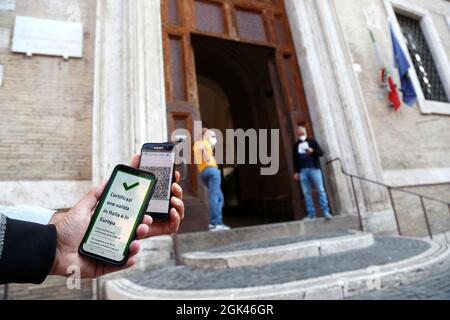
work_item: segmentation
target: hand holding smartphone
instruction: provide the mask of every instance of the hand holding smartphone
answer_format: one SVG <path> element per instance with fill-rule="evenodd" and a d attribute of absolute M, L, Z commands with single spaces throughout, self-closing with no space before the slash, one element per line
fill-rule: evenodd
<path fill-rule="evenodd" d="M 169 143 L 150 143 L 143 145 L 141 152 L 140 170 L 150 172 L 156 176 L 157 180 L 155 191 L 147 209 L 147 214 L 151 215 L 154 220 L 159 221 L 164 221 L 169 219 L 169 214 L 171 207 L 170 200 L 172 196 L 171 187 L 175 180 L 174 174 L 175 164 L 175 144 Z"/>
<path fill-rule="evenodd" d="M 137 227 L 141 223 L 155 188 L 158 179 L 151 173 L 147 172 L 123 165 L 119 165 L 114 170 L 110 179 L 107 184 L 93 215 L 90 224 L 79 248 L 79 254 L 87 256 L 106 263 L 118 266 L 124 265 L 128 259 L 130 242 L 134 240 Z"/>

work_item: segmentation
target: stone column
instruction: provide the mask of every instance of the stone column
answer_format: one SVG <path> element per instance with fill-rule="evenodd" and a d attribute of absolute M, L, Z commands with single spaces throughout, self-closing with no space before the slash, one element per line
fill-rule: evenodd
<path fill-rule="evenodd" d="M 128 164 L 132 155 L 139 152 L 143 142 L 164 142 L 168 137 L 165 98 L 163 54 L 161 24 L 160 0 L 98 0 L 97 15 L 96 59 L 93 115 L 93 182 L 96 186 L 101 180 L 108 178 L 113 168 L 120 163 Z M 102 298 L 103 285 L 111 276 L 105 276 L 94 282 L 93 289 L 97 298 Z M 141 258 L 145 261 L 145 252 Z M 118 277 L 120 273 L 112 276 Z"/>
<path fill-rule="evenodd" d="M 127 71 L 125 67 L 124 46 L 127 35 L 125 31 L 127 22 L 125 1 L 105 0 L 97 0 L 97 18 L 94 91 L 93 122 L 93 146 L 92 163 L 93 183 L 96 184 L 108 177 L 115 165 L 128 162 L 132 151 L 131 142 L 131 113 L 128 107 Z"/>
<path fill-rule="evenodd" d="M 306 94 L 315 132 L 327 152 L 326 161 L 339 157 L 348 172 L 378 181 L 383 182 L 381 163 L 367 113 L 366 106 L 357 78 L 354 72 L 351 57 L 334 6 L 334 1 L 324 0 L 286 0 L 285 2 L 304 83 Z M 387 192 L 379 187 L 355 181 L 359 206 L 364 216 L 365 223 L 373 225 L 372 221 L 382 217 L 388 223 L 376 222 L 373 228 L 382 231 L 395 229 Z M 350 181 L 341 174 L 339 165 L 335 164 L 327 173 L 336 201 L 336 206 L 340 214 L 355 214 L 356 208 Z"/>
<path fill-rule="evenodd" d="M 142 145 L 147 142 L 164 142 L 168 140 L 166 106 L 165 101 L 164 70 L 162 36 L 161 5 L 160 0 L 128 0 L 128 12 L 129 26 L 127 41 L 129 81 L 129 106 L 133 115 L 133 122 L 134 152 L 139 152 Z"/>
<path fill-rule="evenodd" d="M 108 177 L 112 169 L 119 163 L 127 164 L 133 154 L 139 152 L 143 142 L 164 142 L 167 137 L 167 126 L 165 98 L 161 23 L 160 0 L 98 0 L 95 80 L 93 118 L 93 180 L 94 184 Z"/>

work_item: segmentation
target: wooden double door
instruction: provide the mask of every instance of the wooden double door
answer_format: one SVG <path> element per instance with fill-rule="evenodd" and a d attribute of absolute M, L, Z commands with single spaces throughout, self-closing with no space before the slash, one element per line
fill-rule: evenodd
<path fill-rule="evenodd" d="M 223 82 L 224 87 L 233 81 L 229 74 L 234 73 L 236 79 L 242 80 L 242 85 L 250 88 L 247 95 L 273 98 L 272 110 L 265 108 L 258 109 L 258 102 L 253 103 L 253 114 L 267 114 L 271 112 L 276 116 L 280 133 L 285 170 L 289 178 L 294 171 L 292 157 L 292 147 L 295 137 L 295 126 L 305 125 L 312 135 L 310 120 L 299 68 L 283 1 L 275 0 L 162 0 L 162 6 L 164 59 L 169 133 L 181 128 L 189 130 L 194 138 L 194 121 L 202 121 L 200 106 L 197 77 L 201 75 L 214 77 L 216 82 Z M 186 178 L 182 183 L 185 194 L 186 218 L 182 225 L 181 232 L 206 230 L 209 220 L 207 191 L 198 177 L 194 164 L 187 168 Z M 292 219 L 298 219 L 304 216 L 304 206 L 299 186 L 293 179 L 286 178 L 283 184 L 289 188 L 290 194 L 288 201 L 293 209 Z M 258 80 L 268 76 L 270 84 L 262 83 L 258 88 Z M 239 116 L 235 116 L 235 126 L 239 127 Z M 254 73 L 249 65 L 253 65 Z"/>

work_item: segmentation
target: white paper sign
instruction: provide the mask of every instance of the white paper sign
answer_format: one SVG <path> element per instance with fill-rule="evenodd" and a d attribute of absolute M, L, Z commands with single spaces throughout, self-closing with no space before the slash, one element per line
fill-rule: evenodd
<path fill-rule="evenodd" d="M 67 59 L 70 57 L 82 58 L 83 46 L 83 25 L 79 23 L 59 21 L 20 16 L 16 16 L 16 19 L 14 31 L 12 52 L 24 53 L 30 56 L 34 54 L 61 56 Z"/>
<path fill-rule="evenodd" d="M 9 48 L 10 40 L 10 29 L 6 28 L 0 28 L 0 48 Z"/>
<path fill-rule="evenodd" d="M 0 0 L 0 10 L 6 10 L 11 11 L 15 10 L 16 5 L 16 1 L 14 0 Z"/>

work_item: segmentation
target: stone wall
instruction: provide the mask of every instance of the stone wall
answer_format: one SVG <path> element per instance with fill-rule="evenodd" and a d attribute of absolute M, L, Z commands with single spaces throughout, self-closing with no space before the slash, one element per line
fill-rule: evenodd
<path fill-rule="evenodd" d="M 0 88 L 0 181 L 35 180 L 91 180 L 92 115 L 96 6 L 96 1 L 88 0 L 64 0 L 60 1 L 44 0 L 17 0 L 15 11 L 0 10 L 0 28 L 7 43 L 0 47 L 0 63 L 4 68 L 3 84 Z M 41 56 L 37 55 L 29 57 L 11 52 L 15 15 L 66 21 L 81 21 L 84 26 L 84 45 L 83 58 L 79 59 L 74 58 L 66 61 L 61 57 Z"/>
<path fill-rule="evenodd" d="M 397 113 L 389 106 L 386 94 L 380 86 L 380 74 L 375 53 L 367 28 L 367 24 L 363 14 L 364 9 L 369 9 L 374 22 L 373 31 L 379 46 L 381 57 L 392 72 L 393 66 L 393 55 L 386 8 L 384 0 L 364 0 L 360 1 L 334 0 L 346 41 L 356 70 L 360 67 L 360 71 L 356 71 L 367 108 L 370 124 L 373 130 L 385 178 L 389 178 L 385 182 L 400 187 L 448 201 L 450 197 L 448 186 L 450 165 L 450 115 L 423 114 L 417 103 L 411 108 L 404 104 Z M 394 199 L 398 214 L 402 234 L 414 236 L 424 236 L 428 234 L 421 203 L 419 198 L 399 192 L 394 192 Z M 425 1 L 421 0 L 409 0 L 404 2 L 428 11 L 448 57 L 450 53 L 450 27 L 445 18 L 450 15 L 450 3 L 440 0 Z M 429 213 L 431 227 L 434 233 L 441 233 L 450 230 L 450 209 L 444 204 L 426 201 L 425 205 Z M 394 78 L 398 84 L 398 72 L 394 69 Z"/>
<path fill-rule="evenodd" d="M 398 210 L 399 221 L 401 229 L 403 235 L 414 236 L 428 236 L 427 226 L 421 203 L 419 198 L 414 196 L 399 192 L 394 192 L 393 194 Z M 445 204 L 430 200 L 424 199 L 424 203 L 427 213 L 431 229 L 433 234 L 439 234 L 444 233 L 450 230 L 450 207 Z M 450 184 L 443 184 L 441 185 L 412 187 L 404 188 L 410 191 L 426 195 L 432 197 L 448 201 L 450 198 Z"/>
<path fill-rule="evenodd" d="M 24 190 L 32 190 L 33 194 L 27 203 L 53 207 L 73 205 L 73 193 L 79 189 L 81 195 L 90 186 L 81 180 L 91 180 L 92 118 L 96 10 L 96 1 L 88 0 L 63 0 L 59 1 L 45 0 L 16 0 L 14 10 L 0 10 L 0 64 L 4 69 L 3 84 L 0 88 L 0 181 L 11 181 L 11 187 L 5 184 L 8 197 L 1 201 L 5 204 L 15 204 L 15 198 L 25 199 Z M 14 24 L 16 15 L 64 21 L 82 22 L 84 27 L 83 58 L 65 60 L 61 57 L 35 55 L 31 57 L 11 52 Z M 80 290 L 69 290 L 66 286 L 66 279 L 59 277 L 50 277 L 41 285 L 13 284 L 8 287 L 9 299 L 92 299 L 92 281 L 83 279 Z M 42 183 L 29 188 L 25 185 L 37 180 L 80 180 L 75 189 L 55 187 L 47 183 Z M 40 198 L 40 202 L 34 202 L 32 197 Z M 0 292 L 3 299 L 3 285 Z M 19 182 L 15 187 L 12 184 Z"/>
<path fill-rule="evenodd" d="M 358 1 L 334 0 L 344 32 L 347 43 L 353 58 L 353 63 L 361 66 L 362 71 L 357 73 L 363 94 L 366 102 L 370 120 L 374 133 L 383 168 L 385 170 L 450 167 L 450 117 L 443 115 L 426 115 L 421 113 L 417 105 L 410 108 L 404 104 L 397 113 L 390 108 L 386 97 L 379 85 L 380 74 L 374 51 L 363 14 L 363 9 L 371 8 L 371 12 L 376 12 L 374 33 L 379 45 L 381 57 L 392 71 L 393 59 L 391 41 L 388 25 L 387 14 L 382 0 L 364 0 Z M 434 25 L 445 48 L 448 56 L 450 56 L 450 29 L 444 17 L 450 16 L 450 3 L 440 0 L 408 0 L 408 3 L 422 7 L 430 12 Z"/>

